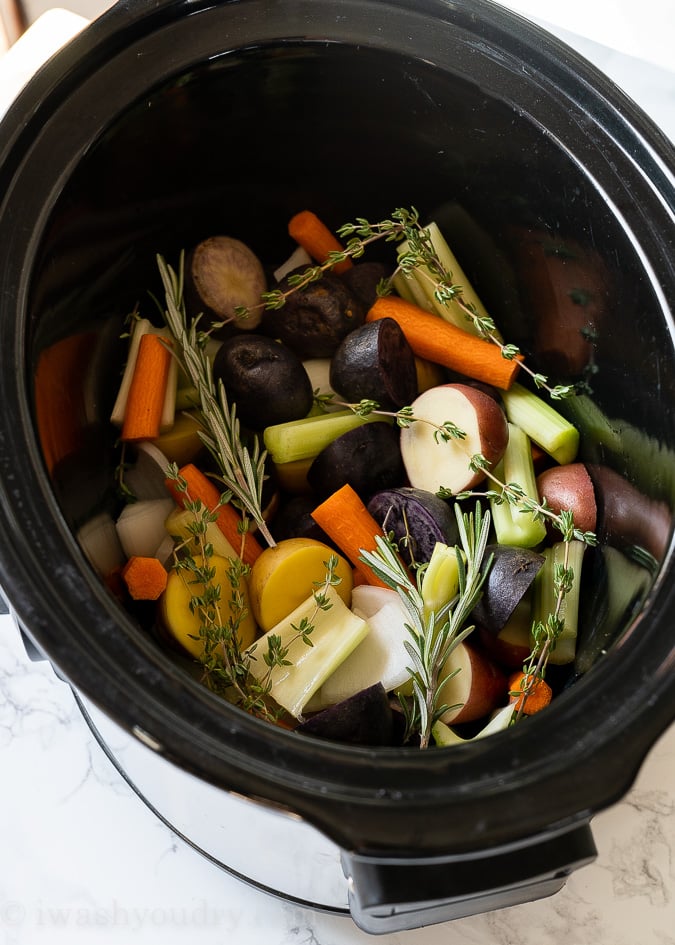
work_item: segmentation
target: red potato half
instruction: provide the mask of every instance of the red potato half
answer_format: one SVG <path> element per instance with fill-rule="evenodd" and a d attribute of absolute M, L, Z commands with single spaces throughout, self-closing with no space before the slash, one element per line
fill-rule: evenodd
<path fill-rule="evenodd" d="M 442 687 L 439 702 L 449 707 L 440 719 L 446 724 L 453 725 L 477 720 L 485 717 L 506 701 L 508 686 L 506 675 L 488 657 L 466 642 L 462 642 L 455 648 L 446 661 L 440 678 L 455 670 L 454 674 Z"/>
<path fill-rule="evenodd" d="M 573 512 L 574 526 L 582 531 L 595 532 L 597 522 L 597 509 L 594 484 L 584 463 L 571 463 L 552 467 L 539 474 L 536 480 L 538 492 L 541 499 L 545 499 L 555 515 L 566 509 Z"/>
<path fill-rule="evenodd" d="M 480 453 L 492 466 L 502 458 L 508 442 L 508 427 L 504 411 L 496 401 L 481 390 L 462 384 L 449 384 L 435 387 L 424 392 L 412 403 L 412 414 L 415 419 L 409 427 L 402 429 L 400 443 L 402 457 L 411 486 L 436 493 L 442 488 L 457 493 L 473 487 L 481 481 L 484 473 L 473 471 L 470 466 L 471 457 Z M 448 420 L 465 433 L 465 438 L 442 440 L 438 435 L 439 429 Z"/>

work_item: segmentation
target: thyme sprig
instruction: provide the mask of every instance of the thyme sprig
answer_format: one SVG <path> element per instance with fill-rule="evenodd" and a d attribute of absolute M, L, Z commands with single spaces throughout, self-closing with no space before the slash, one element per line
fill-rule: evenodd
<path fill-rule="evenodd" d="M 157 262 L 165 293 L 164 319 L 172 335 L 177 349 L 176 355 L 198 393 L 200 413 L 205 427 L 200 436 L 218 464 L 223 485 L 229 490 L 243 513 L 254 521 L 267 544 L 274 547 L 275 542 L 264 519 L 262 494 L 265 477 L 265 451 L 261 450 L 257 438 L 253 438 L 249 448 L 242 439 L 235 403 L 230 405 L 222 382 L 215 384 L 211 363 L 205 351 L 205 344 L 209 334 L 199 331 L 199 316 L 188 323 L 184 298 L 184 254 L 181 253 L 177 272 L 172 269 L 161 256 L 157 255 Z"/>
<path fill-rule="evenodd" d="M 441 700 L 443 687 L 450 676 L 444 675 L 446 662 L 451 653 L 475 628 L 468 621 L 469 615 L 479 600 L 491 561 L 484 561 L 490 526 L 490 517 L 477 502 L 475 513 L 463 513 L 455 506 L 461 545 L 456 547 L 459 587 L 456 597 L 439 607 L 426 608 L 421 588 L 422 570 L 418 571 L 417 582 L 412 580 L 391 543 L 381 536 L 376 536 L 376 551 L 362 553 L 361 558 L 387 586 L 397 591 L 411 621 L 406 626 L 410 639 L 404 643 L 412 664 L 408 669 L 412 684 L 412 700 L 400 699 L 406 718 L 407 734 L 419 734 L 420 749 L 427 749 L 430 743 L 432 726 L 448 708 Z"/>
<path fill-rule="evenodd" d="M 189 493 L 187 482 L 180 474 L 176 464 L 170 464 L 167 473 L 183 496 L 183 507 L 192 517 L 187 526 L 188 538 L 176 537 L 173 555 L 173 567 L 183 580 L 190 597 L 190 611 L 199 617 L 199 635 L 194 637 L 202 642 L 203 650 L 200 660 L 203 667 L 203 681 L 209 688 L 245 710 L 269 721 L 276 721 L 283 712 L 271 700 L 272 672 L 276 667 L 289 665 L 288 652 L 295 641 L 300 638 L 306 646 L 311 646 L 315 618 L 319 610 L 327 611 L 332 605 L 327 593 L 329 587 L 336 587 L 342 581 L 337 573 L 338 557 L 333 553 L 325 563 L 326 571 L 324 580 L 313 585 L 314 611 L 292 627 L 296 634 L 283 644 L 280 636 L 270 633 L 266 638 L 266 647 L 261 656 L 268 670 L 260 680 L 249 670 L 261 644 L 257 642 L 243 650 L 240 641 L 240 628 L 248 613 L 245 583 L 251 568 L 236 557 L 228 559 L 229 598 L 225 598 L 225 589 L 217 583 L 213 547 L 207 540 L 208 527 L 217 520 L 219 508 L 207 509 L 200 500 L 193 500 Z M 219 505 L 229 501 L 229 494 L 222 493 Z"/>

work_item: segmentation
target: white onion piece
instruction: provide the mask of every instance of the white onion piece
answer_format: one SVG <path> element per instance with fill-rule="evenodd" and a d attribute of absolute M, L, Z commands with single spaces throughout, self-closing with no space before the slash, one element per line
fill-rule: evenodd
<path fill-rule="evenodd" d="M 297 246 L 288 259 L 277 268 L 273 274 L 276 281 L 279 282 L 290 272 L 302 266 L 308 266 L 312 265 L 312 259 L 303 247 Z"/>
<path fill-rule="evenodd" d="M 117 533 L 122 547 L 127 557 L 138 556 L 154 557 L 167 536 L 165 525 L 166 519 L 175 506 L 171 498 L 140 501 L 127 505 L 118 518 L 116 524 Z"/>
<path fill-rule="evenodd" d="M 370 686 L 381 682 L 386 691 L 395 691 L 409 679 L 408 667 L 411 660 L 405 649 L 404 641 L 410 638 L 404 623 L 409 622 L 409 616 L 397 593 L 393 590 L 364 585 L 354 587 L 352 599 L 352 611 L 368 623 L 370 632 L 354 651 L 323 684 L 319 693 L 320 707 L 326 707 L 342 701 Z"/>
<path fill-rule="evenodd" d="M 102 512 L 92 518 L 79 529 L 76 536 L 83 551 L 94 569 L 104 578 L 111 574 L 114 570 L 124 564 L 125 556 L 117 532 L 115 523 L 111 515 L 106 512 Z"/>
<path fill-rule="evenodd" d="M 138 501 L 154 499 L 168 499 L 166 483 L 167 472 L 171 462 L 162 451 L 150 441 L 141 441 L 136 448 L 137 455 L 136 462 L 124 473 L 124 480 L 127 487 Z"/>

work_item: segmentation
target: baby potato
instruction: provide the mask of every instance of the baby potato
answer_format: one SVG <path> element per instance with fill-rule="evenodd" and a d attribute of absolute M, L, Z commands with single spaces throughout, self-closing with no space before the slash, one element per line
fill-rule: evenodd
<path fill-rule="evenodd" d="M 252 612 L 259 627 L 266 632 L 274 627 L 312 594 L 326 580 L 327 563 L 334 550 L 319 540 L 298 537 L 281 540 L 276 546 L 265 549 L 252 566 L 249 578 L 249 589 Z M 349 607 L 353 582 L 351 565 L 339 554 L 335 575 L 341 579 L 335 590 Z"/>
<path fill-rule="evenodd" d="M 201 620 L 198 609 L 192 610 L 190 605 L 193 598 L 204 593 L 204 584 L 192 583 L 192 576 L 188 571 L 173 570 L 169 574 L 166 589 L 160 601 L 160 615 L 165 628 L 182 647 L 198 659 L 202 657 L 204 648 L 200 633 Z M 231 618 L 236 620 L 239 615 L 236 608 L 231 605 L 231 592 L 230 571 L 233 563 L 227 558 L 214 555 L 209 560 L 209 564 L 216 571 L 212 583 L 220 586 L 221 592 L 220 606 L 221 610 L 220 620 L 224 625 Z M 246 609 L 237 631 L 237 637 L 242 651 L 253 643 L 257 635 L 257 628 L 250 606 L 250 594 L 245 576 L 239 576 L 239 586 L 244 598 Z M 203 566 L 203 558 L 197 555 L 194 560 L 198 568 Z"/>

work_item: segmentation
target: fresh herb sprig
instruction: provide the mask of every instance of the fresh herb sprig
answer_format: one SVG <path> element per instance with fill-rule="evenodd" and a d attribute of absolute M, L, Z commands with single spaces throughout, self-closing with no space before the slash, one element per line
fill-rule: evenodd
<path fill-rule="evenodd" d="M 270 547 L 276 544 L 263 515 L 263 487 L 265 479 L 265 451 L 261 450 L 257 438 L 253 438 L 250 447 L 243 442 L 235 404 L 229 403 L 222 381 L 215 384 L 211 363 L 204 348 L 209 334 L 200 332 L 198 317 L 188 322 L 184 298 L 184 257 L 181 253 L 178 271 L 174 271 L 161 256 L 157 256 L 157 262 L 165 294 L 164 318 L 177 346 L 177 357 L 198 393 L 200 413 L 205 427 L 200 436 L 218 464 L 223 485 L 231 493 L 242 512 L 256 523 L 260 533 Z"/>
<path fill-rule="evenodd" d="M 362 553 L 362 559 L 387 586 L 397 591 L 411 621 L 406 626 L 410 639 L 404 642 L 412 664 L 409 669 L 413 692 L 412 701 L 402 698 L 401 703 L 405 711 L 408 735 L 418 733 L 421 750 L 429 747 L 433 725 L 449 707 L 441 701 L 443 686 L 449 677 L 443 669 L 450 654 L 475 628 L 467 621 L 480 596 L 491 562 L 484 561 L 490 526 L 490 515 L 477 503 L 475 513 L 463 513 L 456 507 L 460 544 L 456 549 L 459 589 L 454 599 L 437 608 L 426 608 L 421 588 L 422 572 L 418 570 L 418 582 L 412 580 L 391 543 L 381 536 L 376 536 L 376 550 Z"/>

